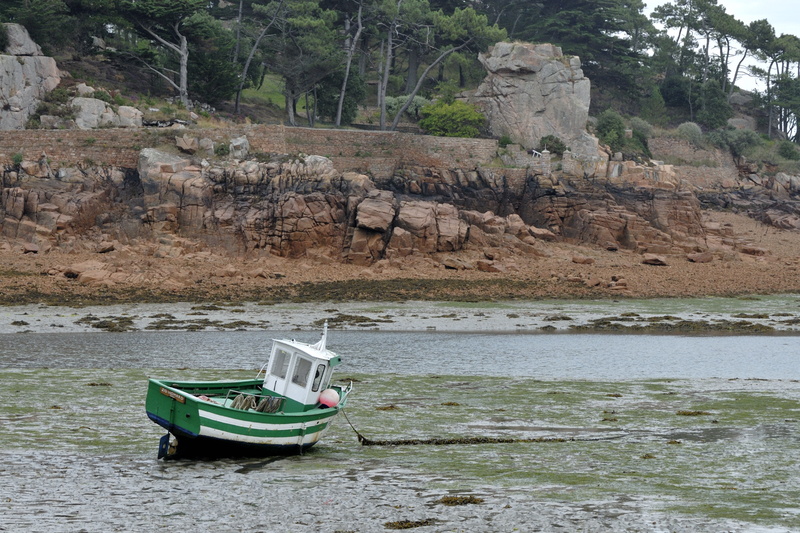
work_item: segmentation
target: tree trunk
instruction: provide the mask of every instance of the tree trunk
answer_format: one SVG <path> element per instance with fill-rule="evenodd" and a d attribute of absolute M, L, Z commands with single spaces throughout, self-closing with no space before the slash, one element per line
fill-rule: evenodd
<path fill-rule="evenodd" d="M 768 138 L 771 139 L 772 137 L 772 130 L 774 115 L 774 107 L 772 103 L 771 71 L 776 61 L 777 60 L 773 59 L 768 68 L 767 75 L 767 94 L 768 116 Z"/>
<path fill-rule="evenodd" d="M 335 126 L 340 128 L 344 100 L 353 57 L 358 44 L 363 27 L 362 22 L 362 6 L 359 6 L 357 18 L 358 29 L 349 46 L 347 52 L 347 56 L 344 77 L 337 105 L 337 110 L 335 120 Z"/>
<path fill-rule="evenodd" d="M 723 93 L 727 92 L 728 76 L 729 70 L 728 66 L 730 58 L 730 40 L 726 41 L 721 36 L 718 40 L 718 45 L 720 53 L 722 72 L 722 89 Z"/>
<path fill-rule="evenodd" d="M 185 36 L 181 34 L 180 29 L 183 20 L 178 20 L 172 25 L 172 30 L 177 38 L 178 43 L 170 42 L 165 39 L 156 33 L 151 27 L 144 23 L 138 22 L 139 27 L 154 38 L 154 39 L 177 55 L 179 60 L 178 84 L 172 78 L 140 58 L 147 68 L 158 75 L 178 91 L 180 102 L 187 109 L 191 109 L 191 103 L 188 96 L 188 61 L 189 57 L 188 42 Z M 169 72 L 174 74 L 174 70 Z"/>
<path fill-rule="evenodd" d="M 453 48 L 441 53 L 437 59 L 427 67 L 420 77 L 414 89 L 408 97 L 404 104 L 395 116 L 389 131 L 395 131 L 403 114 L 408 108 L 421 87 L 429 72 L 451 54 L 466 47 L 471 41 L 471 38 L 457 47 Z"/>
<path fill-rule="evenodd" d="M 708 72 L 710 64 L 710 33 L 706 33 L 706 44 L 704 48 L 704 63 L 702 76 L 701 78 L 703 86 L 708 79 Z"/>
<path fill-rule="evenodd" d="M 176 31 L 180 38 L 180 69 L 179 73 L 180 77 L 180 91 L 179 89 L 181 104 L 187 109 L 191 109 L 192 105 L 188 93 L 188 64 L 189 56 L 188 43 L 187 38 L 178 32 L 176 27 Z"/>
<path fill-rule="evenodd" d="M 411 46 L 408 51 L 408 69 L 406 81 L 406 85 L 404 89 L 404 94 L 408 94 L 412 91 L 418 80 L 418 71 L 420 62 L 419 60 L 420 52 L 417 46 Z"/>
<path fill-rule="evenodd" d="M 694 15 L 694 6 L 693 2 L 690 2 L 688 12 L 686 17 L 684 20 L 684 25 L 679 30 L 677 42 L 679 46 L 679 51 L 678 64 L 681 76 L 686 71 L 683 64 L 684 56 L 684 51 L 689 48 L 691 33 L 691 26 L 688 21 L 692 19 Z M 680 42 L 681 34 L 685 28 L 686 32 L 682 42 Z"/>
<path fill-rule="evenodd" d="M 385 97 L 389 79 L 389 74 L 391 61 L 394 26 L 393 24 L 388 34 L 386 41 L 386 55 L 383 54 L 384 47 L 382 42 L 381 51 L 381 58 L 379 70 L 380 81 L 378 87 L 378 103 L 380 107 L 380 115 L 379 126 L 381 131 L 386 131 L 386 106 Z"/>
<path fill-rule="evenodd" d="M 294 111 L 294 97 L 290 89 L 286 88 L 284 93 L 285 99 L 285 108 L 287 112 L 287 116 L 290 126 L 296 126 L 296 121 Z"/>
<path fill-rule="evenodd" d="M 241 37 L 241 32 L 242 16 L 243 6 L 244 0 L 240 0 L 239 3 L 238 13 L 236 27 L 236 38 L 234 51 L 232 61 L 234 63 L 238 60 L 240 47 Z"/>
<path fill-rule="evenodd" d="M 740 68 L 748 54 L 748 49 L 745 49 L 744 53 L 735 70 L 732 78 L 728 94 L 729 98 L 731 96 L 735 88 L 735 84 L 737 79 Z"/>
<path fill-rule="evenodd" d="M 306 91 L 304 95 L 307 122 L 309 127 L 315 127 L 315 110 L 309 104 L 309 91 Z M 316 107 L 316 93 L 314 93 L 314 99 L 315 101 L 314 108 Z"/>
<path fill-rule="evenodd" d="M 378 100 L 380 108 L 380 130 L 385 132 L 386 126 L 386 92 L 388 87 L 389 77 L 394 62 L 393 53 L 394 42 L 393 38 L 398 29 L 398 20 L 400 16 L 402 0 L 396 0 L 397 4 L 397 12 L 388 27 L 386 41 L 386 53 L 384 57 L 383 52 L 383 45 L 381 48 L 381 61 L 379 69 Z"/>
<path fill-rule="evenodd" d="M 361 52 L 359 56 L 358 66 L 358 70 L 359 74 L 362 78 L 365 76 L 367 69 L 367 64 L 369 57 L 370 47 L 369 36 L 368 36 L 362 40 L 361 48 Z"/>
<path fill-rule="evenodd" d="M 276 20 L 281 10 L 284 0 L 281 1 L 277 8 L 275 13 L 269 23 L 262 30 L 253 45 L 240 75 L 240 83 L 236 93 L 234 113 L 238 114 L 240 110 L 240 104 L 241 94 L 246 81 L 251 62 L 261 41 Z"/>

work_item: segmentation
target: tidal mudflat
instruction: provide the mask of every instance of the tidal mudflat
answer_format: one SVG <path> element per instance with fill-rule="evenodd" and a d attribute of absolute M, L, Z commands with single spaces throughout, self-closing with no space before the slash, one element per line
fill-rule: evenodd
<path fill-rule="evenodd" d="M 646 333 L 743 333 L 750 334 L 800 332 L 800 296 L 790 294 L 733 298 L 694 298 L 502 301 L 490 302 L 326 302 L 303 304 L 256 302 L 132 304 L 79 307 L 63 307 L 41 304 L 0 307 L 0 333 L 93 331 L 252 330 L 304 330 L 318 328 L 326 320 L 333 329 L 396 331 L 433 330 L 440 331 L 547 332 L 571 332 L 582 331 Z"/>
<path fill-rule="evenodd" d="M 2 465 L 2 529 L 9 531 L 150 531 L 164 528 L 268 531 L 374 532 L 412 526 L 419 532 L 470 531 L 796 531 L 800 526 L 800 478 L 793 467 L 800 461 L 800 382 L 789 380 L 718 380 L 545 381 L 529 378 L 438 375 L 347 375 L 356 385 L 350 404 L 324 441 L 305 455 L 285 458 L 163 462 L 155 458 L 160 429 L 145 418 L 143 406 L 144 382 L 149 375 L 164 375 L 165 369 L 105 369 L 2 369 L 0 375 L 7 386 L 0 388 Z M 360 446 L 348 420 L 363 435 L 373 440 L 445 438 L 454 444 L 405 446 Z M 186 378 L 233 378 L 244 371 L 170 370 L 168 375 Z M 459 445 L 459 437 L 531 439 L 527 442 Z M 444 505 L 448 496 L 463 505 Z"/>

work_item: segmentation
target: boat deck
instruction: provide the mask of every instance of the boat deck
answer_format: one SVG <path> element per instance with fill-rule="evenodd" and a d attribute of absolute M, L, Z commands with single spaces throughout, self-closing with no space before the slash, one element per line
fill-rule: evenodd
<path fill-rule="evenodd" d="M 235 409 L 248 410 L 266 413 L 275 413 L 282 412 L 286 402 L 286 398 L 282 396 L 273 395 L 260 390 L 229 390 L 223 398 L 221 394 L 197 394 L 198 398 L 221 406 Z"/>

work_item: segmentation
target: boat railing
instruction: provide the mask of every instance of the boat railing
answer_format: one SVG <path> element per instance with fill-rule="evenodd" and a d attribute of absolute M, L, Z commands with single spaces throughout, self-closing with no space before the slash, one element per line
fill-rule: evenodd
<path fill-rule="evenodd" d="M 352 390 L 353 386 L 353 382 L 351 380 L 348 384 L 340 386 L 342 395 L 345 396 Z"/>
<path fill-rule="evenodd" d="M 247 410 L 252 410 L 264 413 L 275 413 L 283 410 L 285 398 L 280 396 L 273 396 L 265 394 L 258 394 L 234 390 L 229 390 L 225 400 L 225 405 L 234 409 Z"/>
<path fill-rule="evenodd" d="M 256 379 L 260 379 L 260 378 L 262 374 L 266 375 L 267 368 L 269 363 L 269 360 L 262 365 L 255 378 Z"/>

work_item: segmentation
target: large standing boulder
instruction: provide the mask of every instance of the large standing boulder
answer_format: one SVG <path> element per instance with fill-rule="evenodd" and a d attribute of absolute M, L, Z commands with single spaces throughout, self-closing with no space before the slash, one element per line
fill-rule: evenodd
<path fill-rule="evenodd" d="M 142 126 L 143 113 L 137 108 L 130 106 L 119 106 L 117 113 L 120 127 L 133 127 L 137 128 Z"/>
<path fill-rule="evenodd" d="M 0 130 L 15 130 L 24 129 L 29 118 L 35 111 L 43 97 L 60 83 L 61 74 L 53 58 L 43 56 L 40 48 L 30 38 L 25 28 L 17 24 L 4 24 L 10 43 L 0 55 Z"/>
<path fill-rule="evenodd" d="M 487 117 L 490 131 L 495 136 L 507 135 L 516 142 L 529 149 L 536 148 L 543 136 L 553 135 L 563 140 L 578 158 L 598 157 L 598 140 L 586 132 L 590 100 L 590 81 L 583 74 L 579 57 L 565 57 L 559 47 L 549 44 L 512 43 L 502 42 L 491 47 L 487 53 L 479 55 L 479 59 L 489 73 L 471 98 Z"/>
<path fill-rule="evenodd" d="M 111 126 L 116 125 L 114 119 L 115 115 L 111 107 L 105 102 L 99 99 L 84 97 L 77 97 L 72 100 L 72 106 L 76 114 L 75 121 L 79 129 L 91 129 L 103 126 Z"/>

